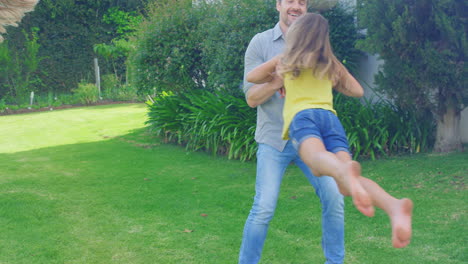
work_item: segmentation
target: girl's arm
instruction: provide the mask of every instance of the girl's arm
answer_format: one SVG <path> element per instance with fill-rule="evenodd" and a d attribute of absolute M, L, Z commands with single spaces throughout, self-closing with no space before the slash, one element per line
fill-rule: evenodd
<path fill-rule="evenodd" d="M 343 65 L 339 65 L 344 68 L 342 69 L 343 74 L 334 86 L 333 88 L 337 91 L 344 94 L 344 95 L 352 97 L 361 97 L 364 95 L 364 91 L 362 87 L 359 83 L 348 71 Z"/>
<path fill-rule="evenodd" d="M 283 80 L 276 74 L 272 74 L 272 81 L 261 84 L 256 84 L 252 86 L 246 94 L 246 99 L 249 106 L 253 108 L 264 103 L 273 95 L 280 90 L 283 86 Z"/>
<path fill-rule="evenodd" d="M 246 79 L 249 82 L 257 84 L 261 84 L 263 83 L 270 82 L 273 78 L 272 74 L 274 73 L 276 69 L 276 65 L 278 64 L 280 57 L 280 55 L 276 56 L 270 60 L 258 66 L 252 70 L 247 74 Z"/>

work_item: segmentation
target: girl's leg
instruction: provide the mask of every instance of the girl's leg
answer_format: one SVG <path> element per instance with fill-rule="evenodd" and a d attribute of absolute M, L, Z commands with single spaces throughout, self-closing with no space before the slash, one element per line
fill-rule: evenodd
<path fill-rule="evenodd" d="M 395 248 L 401 248 L 407 246 L 410 242 L 412 231 L 411 223 L 413 204 L 411 200 L 406 198 L 401 199 L 397 199 L 389 194 L 373 181 L 364 177 L 360 177 L 361 184 L 369 194 L 372 199 L 373 204 L 386 212 L 391 220 L 392 232 L 392 243 Z"/>
<path fill-rule="evenodd" d="M 399 200 L 389 194 L 375 182 L 365 177 L 359 176 L 359 181 L 371 198 L 373 205 L 378 207 L 385 211 L 391 220 L 392 230 L 392 243 L 394 247 L 399 248 L 407 246 L 410 242 L 412 231 L 411 223 L 413 204 L 411 200 L 406 198 Z M 341 151 L 336 154 L 339 159 L 344 162 L 350 161 L 351 159 L 350 155 L 345 151 Z"/>
<path fill-rule="evenodd" d="M 319 176 L 327 175 L 333 177 L 337 183 L 339 189 L 342 194 L 348 196 L 352 196 L 353 202 L 359 211 L 360 211 L 367 216 L 374 216 L 374 210 L 371 198 L 359 181 L 360 173 L 360 165 L 349 157 L 347 161 L 339 159 L 337 155 L 327 151 L 322 141 L 318 138 L 311 137 L 302 142 L 299 148 L 299 153 L 301 158 L 311 169 L 314 175 Z M 346 152 L 342 151 L 341 155 L 345 157 L 345 153 L 349 156 Z"/>
<path fill-rule="evenodd" d="M 327 175 L 332 176 L 335 180 L 342 194 L 348 196 L 352 196 L 353 202 L 359 211 L 368 216 L 373 216 L 374 212 L 374 205 L 384 210 L 390 218 L 392 226 L 392 240 L 393 246 L 399 248 L 404 247 L 409 244 L 411 236 L 411 220 L 413 204 L 411 200 L 407 199 L 403 199 L 399 200 L 390 195 L 375 182 L 361 176 L 361 169 L 359 163 L 351 160 L 349 153 L 344 151 L 340 151 L 334 154 L 326 150 L 321 140 L 317 138 L 307 138 L 300 146 L 299 151 L 301 158 L 311 169 L 314 174 L 318 176 Z"/>

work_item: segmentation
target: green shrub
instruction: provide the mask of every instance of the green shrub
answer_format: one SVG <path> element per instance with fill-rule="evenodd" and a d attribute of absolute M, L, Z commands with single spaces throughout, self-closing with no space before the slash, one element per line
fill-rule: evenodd
<path fill-rule="evenodd" d="M 21 31 L 32 32 L 34 27 L 39 27 L 37 44 L 41 45 L 37 56 L 44 59 L 39 62 L 38 70 L 33 74 L 41 79 L 43 84 L 34 91 L 43 93 L 49 90 L 59 93 L 70 92 L 72 88 L 76 88 L 78 83 L 84 79 L 92 82 L 94 75 L 93 59 L 96 55 L 93 51 L 93 45 L 100 43 L 109 43 L 112 39 L 127 33 L 128 28 L 119 23 L 113 15 L 117 7 L 121 10 L 132 14 L 142 12 L 148 0 L 117 1 L 113 0 L 60 1 L 42 0 L 35 8 L 34 12 L 30 12 L 21 22 L 18 27 L 9 27 L 7 38 L 11 51 L 18 54 L 26 54 L 23 50 L 27 41 Z M 110 63 L 100 63 L 101 73 L 115 72 Z M 117 63 L 116 67 L 119 73 L 125 70 L 125 63 Z M 3 75 L 0 74 L 0 96 L 2 96 L 2 79 Z M 25 69 L 26 65 L 21 61 L 20 68 Z M 121 23 L 130 23 L 132 19 L 127 19 Z M 109 16 L 106 20 L 105 16 Z"/>
<path fill-rule="evenodd" d="M 380 156 L 384 156 L 405 153 L 416 153 L 430 150 L 434 141 L 434 124 L 433 119 L 420 117 L 417 111 L 410 109 L 404 109 L 396 107 L 388 101 L 371 102 L 365 98 L 361 101 L 357 99 L 347 97 L 341 94 L 336 94 L 334 102 L 334 106 L 345 129 L 346 130 L 351 152 L 355 158 L 361 157 L 374 159 Z"/>
<path fill-rule="evenodd" d="M 244 99 L 223 93 L 212 93 L 208 91 L 198 90 L 187 94 L 175 95 L 165 95 L 157 97 L 153 103 L 149 104 L 149 118 L 147 122 L 152 130 L 158 135 L 164 138 L 168 142 L 174 142 L 180 144 L 185 145 L 187 149 L 192 151 L 201 150 L 212 152 L 214 154 L 224 154 L 233 159 L 249 160 L 255 157 L 256 145 L 254 140 L 255 124 L 256 115 L 255 110 L 247 106 Z"/>
<path fill-rule="evenodd" d="M 30 33 L 22 31 L 25 41 L 22 46 L 16 46 L 12 43 L 7 41 L 0 46 L 0 97 L 8 96 L 10 98 L 17 104 L 23 103 L 24 98 L 29 97 L 29 95 L 32 91 L 36 92 L 45 86 L 39 76 L 39 75 L 42 70 L 38 64 L 44 59 L 38 55 L 40 47 L 38 34 L 39 28 L 32 28 Z"/>
<path fill-rule="evenodd" d="M 256 146 L 254 139 L 256 120 L 255 110 L 248 107 L 239 89 L 243 76 L 244 53 L 250 39 L 257 33 L 274 26 L 278 19 L 274 8 L 275 0 L 239 0 L 225 1 L 215 4 L 201 3 L 194 8 L 189 0 L 179 0 L 166 5 L 156 3 L 150 17 L 140 31 L 135 52 L 132 56 L 135 79 L 144 92 L 153 94 L 153 89 L 174 92 L 156 97 L 154 104 L 150 105 L 148 122 L 157 135 L 164 137 L 166 141 L 185 145 L 189 150 L 203 150 L 245 160 L 254 158 Z M 374 159 L 383 155 L 403 153 L 413 153 L 429 149 L 433 141 L 432 136 L 433 126 L 432 119 L 420 118 L 409 109 L 400 109 L 385 101 L 374 104 L 338 95 L 335 99 L 335 106 L 348 133 L 351 151 L 358 157 Z M 355 13 L 353 8 L 341 4 L 323 14 L 330 22 L 330 36 L 334 51 L 351 71 L 355 69 L 359 52 L 354 46 L 359 36 L 354 19 Z M 181 12 L 172 12 L 179 8 Z"/>
<path fill-rule="evenodd" d="M 149 19 L 141 24 L 139 31 L 135 50 L 131 52 L 130 59 L 133 65 L 129 68 L 133 70 L 131 74 L 131 78 L 136 85 L 144 93 L 151 94 L 156 87 L 162 91 L 167 90 L 178 91 L 189 90 L 196 87 L 201 88 L 203 82 L 206 78 L 204 71 L 200 69 L 201 61 L 200 36 L 194 33 L 197 29 L 200 18 L 196 8 L 192 8 L 192 0 L 178 0 L 165 3 L 155 2 L 150 6 Z"/>
<path fill-rule="evenodd" d="M 52 104 L 52 106 L 56 107 L 62 105 L 68 105 L 75 104 L 77 101 L 74 96 L 75 95 L 71 94 L 67 93 L 68 94 L 60 94 L 55 97 L 54 96 L 54 101 Z"/>
<path fill-rule="evenodd" d="M 98 101 L 98 91 L 95 85 L 90 83 L 83 83 L 83 82 L 78 85 L 78 88 L 72 90 L 74 98 L 76 99 L 78 103 L 88 105 L 94 103 Z"/>
<path fill-rule="evenodd" d="M 142 101 L 141 97 L 138 93 L 138 89 L 134 85 L 124 84 L 122 85 L 117 77 L 113 74 L 108 74 L 103 76 L 102 75 L 102 80 L 101 85 L 102 95 L 104 99 L 109 99 L 115 101 Z"/>
<path fill-rule="evenodd" d="M 375 79 L 378 90 L 397 105 L 423 113 L 432 111 L 433 115 L 432 119 L 437 120 L 437 137 L 433 151 L 444 152 L 463 150 L 460 132 L 461 113 L 468 104 L 468 67 L 466 67 L 466 59 L 468 52 L 467 31 L 467 1 L 460 0 L 430 1 L 415 1 L 397 0 L 391 1 L 370 0 L 359 2 L 359 21 L 367 32 L 366 38 L 359 42 L 359 47 L 373 54 L 378 54 L 383 63 Z"/>
<path fill-rule="evenodd" d="M 254 138 L 256 123 L 256 116 L 255 109 L 248 107 L 243 97 L 238 97 L 224 93 L 214 93 L 202 90 L 177 95 L 171 94 L 165 94 L 156 98 L 154 102 L 149 104 L 148 123 L 150 128 L 167 142 L 171 142 L 183 145 L 189 150 L 195 151 L 199 150 L 208 151 L 214 154 L 226 154 L 229 158 L 247 160 L 255 158 L 256 144 Z M 354 158 L 375 159 L 382 156 L 394 155 L 407 153 L 411 154 L 430 150 L 434 141 L 434 124 L 432 120 L 418 116 L 416 111 L 400 109 L 394 106 L 388 101 L 383 101 L 371 103 L 367 100 L 361 101 L 338 94 L 335 98 L 334 104 L 341 121 L 347 132 L 350 148 Z"/>
<path fill-rule="evenodd" d="M 116 90 L 114 92 L 110 98 L 111 99 L 115 101 L 143 101 L 142 97 L 138 93 L 138 89 L 133 85 L 129 85 L 125 84 L 121 86 Z"/>
<path fill-rule="evenodd" d="M 131 52 L 131 78 L 143 93 L 152 94 L 155 87 L 160 91 L 173 91 L 177 92 L 201 88 L 216 91 L 222 90 L 230 94 L 235 94 L 239 93 L 243 77 L 244 58 L 245 52 L 250 40 L 255 34 L 273 27 L 278 21 L 278 13 L 275 8 L 276 0 L 240 0 L 220 1 L 215 4 L 203 3 L 192 6 L 192 0 L 177 0 L 166 4 L 157 3 L 153 5 L 149 15 L 149 19 L 143 23 L 138 33 L 135 50 Z M 331 39 L 335 52 L 340 59 L 346 62 L 349 67 L 355 65 L 358 51 L 353 47 L 359 36 L 354 21 L 354 9 L 339 4 L 337 7 L 323 14 L 330 19 Z"/>
<path fill-rule="evenodd" d="M 327 18 L 329 22 L 330 32 L 330 40 L 333 50 L 333 51 L 337 58 L 341 60 L 352 73 L 357 69 L 358 65 L 357 65 L 359 58 L 363 53 L 355 47 L 358 40 L 363 37 L 361 33 L 359 33 L 358 28 L 355 22 L 356 13 L 356 9 L 348 4 L 340 2 L 337 6 L 323 13 L 323 16 Z"/>
<path fill-rule="evenodd" d="M 222 90 L 232 94 L 238 93 L 240 85 L 242 84 L 244 67 L 244 57 L 245 51 L 249 43 L 253 36 L 274 26 L 278 21 L 278 13 L 275 8 L 275 0 L 233 0 L 229 1 L 221 1 L 215 5 L 211 4 L 203 5 L 199 6 L 199 11 L 208 14 L 201 22 L 195 34 L 201 35 L 202 63 L 200 69 L 207 74 L 206 85 L 209 89 Z"/>
<path fill-rule="evenodd" d="M 0 99 L 0 113 L 6 112 L 5 111 L 7 107 L 5 100 L 3 99 L 4 98 Z"/>
<path fill-rule="evenodd" d="M 14 111 L 20 109 L 20 106 L 16 105 L 12 105 L 8 106 L 8 109 L 10 109 Z"/>
<path fill-rule="evenodd" d="M 108 98 L 118 89 L 120 85 L 120 81 L 115 74 L 106 74 L 101 77 L 101 88 L 102 94 L 104 98 Z"/>

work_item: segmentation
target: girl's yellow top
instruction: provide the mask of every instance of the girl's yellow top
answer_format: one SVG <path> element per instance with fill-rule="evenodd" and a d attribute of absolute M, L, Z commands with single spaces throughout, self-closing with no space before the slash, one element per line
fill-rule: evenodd
<path fill-rule="evenodd" d="M 288 132 L 289 134 L 289 127 L 295 115 L 299 112 L 306 109 L 323 109 L 332 111 L 336 116 L 336 112 L 333 108 L 332 82 L 327 79 L 317 79 L 313 74 L 312 69 L 303 69 L 298 77 L 293 77 L 291 73 L 286 73 L 284 77 L 284 86 L 286 90 L 285 105 L 284 103 L 283 116 L 284 122 L 282 136 L 283 139 L 289 139 Z"/>

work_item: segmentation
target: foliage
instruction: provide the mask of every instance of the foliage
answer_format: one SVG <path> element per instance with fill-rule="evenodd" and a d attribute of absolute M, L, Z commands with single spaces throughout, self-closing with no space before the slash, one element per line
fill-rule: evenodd
<path fill-rule="evenodd" d="M 2 99 L 0 99 L 0 113 L 3 113 L 7 108 L 7 106 L 5 101 L 2 97 Z"/>
<path fill-rule="evenodd" d="M 118 89 L 113 91 L 112 93 L 107 96 L 107 99 L 110 99 L 114 101 L 125 101 L 140 102 L 145 101 L 141 98 L 143 97 L 138 93 L 138 89 L 133 85 L 129 84 L 122 84 L 124 85 L 119 85 Z"/>
<path fill-rule="evenodd" d="M 133 85 L 129 84 L 122 84 L 118 78 L 113 74 L 107 74 L 102 76 L 101 86 L 103 99 L 115 101 L 142 101 L 141 97 L 138 93 L 137 89 Z"/>
<path fill-rule="evenodd" d="M 463 0 L 418 0 L 412 1 L 398 0 L 394 1 L 364 0 L 359 3 L 359 21 L 362 27 L 367 28 L 367 37 L 360 42 L 360 47 L 372 53 L 378 53 L 384 61 L 383 67 L 376 78 L 379 90 L 385 94 L 399 106 L 406 108 L 411 107 L 423 112 L 432 111 L 438 122 L 438 131 L 450 123 L 444 118 L 452 118 L 460 121 L 460 113 L 468 104 L 468 69 L 465 64 L 468 49 L 467 34 L 467 2 Z M 457 142 L 450 142 L 456 147 L 461 146 L 461 140 L 458 132 L 453 137 Z M 459 126 L 446 129 L 454 131 L 459 131 Z M 455 126 L 459 123 L 454 121 Z"/>
<path fill-rule="evenodd" d="M 39 64 L 40 71 L 39 76 L 43 83 L 37 87 L 37 92 L 46 93 L 50 91 L 54 93 L 65 93 L 76 87 L 81 80 L 94 81 L 93 59 L 95 55 L 92 47 L 99 43 L 109 43 L 111 39 L 120 34 L 114 24 L 103 23 L 104 16 L 110 8 L 117 7 L 122 11 L 137 12 L 146 4 L 148 0 L 131 0 L 127 1 L 117 0 L 99 0 L 69 1 L 41 0 L 33 12 L 26 14 L 18 28 L 8 28 L 11 52 L 17 53 L 27 40 L 23 37 L 22 30 L 31 34 L 33 27 L 39 28 L 37 34 L 40 47 L 38 57 L 43 59 Z M 102 65 L 102 73 L 114 72 L 111 65 Z M 109 16 L 107 21 L 114 21 L 114 18 Z M 0 95 L 5 91 L 0 87 Z"/>
<path fill-rule="evenodd" d="M 202 87 L 202 82 L 205 78 L 205 73 L 199 70 L 199 66 L 201 61 L 201 53 L 199 45 L 200 41 L 197 35 L 191 33 L 196 31 L 200 18 L 195 8 L 192 8 L 192 0 L 178 0 L 165 3 L 154 2 L 150 7 L 149 18 L 142 25 L 137 36 L 136 50 L 131 56 L 134 72 L 132 76 L 136 85 L 143 91 L 150 94 L 153 89 L 157 88 L 161 91 L 168 90 L 180 91 L 194 87 Z"/>
<path fill-rule="evenodd" d="M 255 157 L 256 146 L 254 135 L 256 122 L 255 117 L 255 111 L 246 105 L 243 98 L 221 93 L 213 93 L 202 90 L 177 95 L 167 94 L 157 97 L 154 103 L 150 104 L 148 124 L 155 134 L 164 138 L 166 142 L 172 142 L 184 145 L 190 150 L 202 150 L 211 152 L 215 154 L 227 154 L 229 158 L 247 160 Z M 431 119 L 425 118 L 411 109 L 404 109 L 396 107 L 387 101 L 374 102 L 364 101 L 364 102 L 338 94 L 335 98 L 334 104 L 347 133 L 351 151 L 355 158 L 369 158 L 374 160 L 378 157 L 401 154 L 423 152 L 430 149 L 434 141 L 434 124 Z"/>
<path fill-rule="evenodd" d="M 132 11 L 127 12 L 123 10 L 121 10 L 119 6 L 115 6 L 106 11 L 108 12 L 103 16 L 103 22 L 116 26 L 116 33 L 119 35 L 116 37 L 121 38 L 133 34 L 141 22 L 143 17 L 136 12 Z"/>
<path fill-rule="evenodd" d="M 243 97 L 238 95 L 243 73 L 243 56 L 249 40 L 254 34 L 274 26 L 277 20 L 277 12 L 273 7 L 276 1 L 235 0 L 219 2 L 215 5 L 202 2 L 195 9 L 182 0 L 170 6 L 161 4 L 154 7 L 151 18 L 139 33 L 138 45 L 134 57 L 135 67 L 142 83 L 140 87 L 147 85 L 145 89 L 157 88 L 161 90 L 175 92 L 156 97 L 155 103 L 150 106 L 149 123 L 157 135 L 164 137 L 166 141 L 182 144 L 191 150 L 205 150 L 215 153 L 227 153 L 230 158 L 250 159 L 254 157 L 256 145 L 254 141 L 255 112 L 247 106 Z M 431 119 L 421 119 L 418 114 L 410 109 L 402 109 L 384 101 L 374 104 L 337 96 L 335 105 L 349 134 L 351 149 L 355 156 L 374 159 L 379 156 L 401 153 L 415 153 L 426 150 L 432 146 L 434 126 Z M 335 52 L 351 71 L 355 68 L 359 52 L 354 46 L 359 37 L 354 19 L 355 14 L 352 8 L 341 4 L 323 14 L 330 20 L 331 40 Z M 174 15 L 170 8 L 176 8 L 184 11 Z M 190 17 L 195 17 L 188 26 L 182 27 Z M 186 67 L 198 70 L 180 71 Z M 207 14 L 202 19 L 197 12 Z M 200 76 L 206 76 L 206 80 L 200 80 Z M 193 44 L 187 45 L 189 39 Z"/>
<path fill-rule="evenodd" d="M 238 88 L 242 85 L 244 61 L 244 54 L 248 44 L 252 37 L 256 34 L 272 27 L 278 22 L 278 13 L 275 8 L 275 0 L 260 1 L 256 0 L 233 0 L 231 1 L 222 1 L 216 4 L 200 4 L 199 10 L 208 15 L 201 21 L 196 33 L 203 36 L 201 42 L 202 62 L 200 70 L 205 72 L 207 76 L 206 85 L 209 89 L 223 90 L 233 94 L 242 90 Z"/>
<path fill-rule="evenodd" d="M 360 101 L 357 99 L 347 97 L 341 94 L 336 94 L 334 102 L 334 106 L 347 133 L 350 149 L 355 159 L 359 157 L 375 159 L 380 156 L 384 156 L 408 153 L 413 154 L 430 150 L 434 141 L 434 123 L 432 119 L 419 114 L 411 108 L 404 109 L 393 105 L 388 101 L 383 100 L 375 102 L 368 100 Z"/>
<path fill-rule="evenodd" d="M 119 88 L 120 84 L 120 82 L 117 77 L 113 74 L 106 74 L 101 77 L 101 87 L 104 98 L 105 97 L 115 92 Z"/>
<path fill-rule="evenodd" d="M 20 47 L 16 46 L 10 41 L 0 44 L 0 97 L 5 98 L 9 98 L 18 103 L 21 102 L 27 98 L 31 92 L 35 92 L 41 89 L 43 85 L 40 75 L 39 63 L 43 60 L 38 54 L 40 47 L 38 40 L 37 28 L 33 28 L 32 34 L 28 34 L 24 31 L 22 32 L 25 39 L 24 46 Z"/>
<path fill-rule="evenodd" d="M 357 10 L 348 3 L 339 2 L 335 7 L 323 13 L 323 16 L 329 21 L 330 35 L 330 41 L 335 55 L 346 67 L 352 73 L 357 70 L 359 57 L 363 53 L 355 47 L 358 40 L 363 37 L 359 31 L 355 19 Z"/>
<path fill-rule="evenodd" d="M 89 105 L 98 101 L 98 91 L 95 85 L 90 83 L 81 82 L 80 84 L 79 82 L 78 88 L 72 90 L 73 94 L 73 96 L 77 99 L 78 103 Z"/>
<path fill-rule="evenodd" d="M 200 150 L 210 151 L 214 154 L 226 154 L 229 158 L 245 160 L 251 159 L 255 156 L 256 144 L 254 139 L 255 125 L 255 110 L 247 106 L 243 98 L 236 97 L 225 93 L 213 93 L 203 90 L 199 90 L 177 95 L 171 95 L 167 94 L 157 97 L 153 103 L 149 104 L 149 118 L 147 122 L 156 135 L 161 136 L 168 142 L 173 142 L 185 145 L 187 149 L 195 151 Z"/>
<path fill-rule="evenodd" d="M 131 39 L 133 37 L 137 27 L 141 22 L 143 18 L 142 16 L 133 11 L 129 12 L 124 11 L 117 7 L 113 7 L 107 11 L 103 18 L 103 22 L 112 25 L 116 28 L 116 35 L 110 42 L 110 44 L 105 43 L 95 44 L 93 49 L 96 54 L 105 59 L 105 62 L 111 64 L 115 75 L 119 80 L 121 82 L 125 73 L 125 81 L 128 85 L 127 72 L 127 58 L 130 52 L 134 47 Z"/>
<path fill-rule="evenodd" d="M 234 95 L 240 92 L 239 88 L 243 78 L 244 54 L 249 41 L 256 34 L 272 27 L 278 22 L 278 15 L 275 7 L 276 0 L 243 0 L 221 1 L 214 4 L 204 0 L 193 6 L 190 0 L 178 0 L 167 4 L 161 3 L 153 4 L 148 18 L 139 30 L 136 42 L 136 48 L 131 54 L 133 71 L 132 75 L 138 87 L 147 94 L 153 94 L 155 88 L 159 91 L 183 91 L 195 89 L 207 89 L 213 91 L 223 91 Z M 323 14 L 330 18 L 332 31 L 331 38 L 338 57 L 352 66 L 356 58 L 357 51 L 353 45 L 359 36 L 353 19 L 354 13 L 348 7 L 340 5 L 335 8 Z"/>

